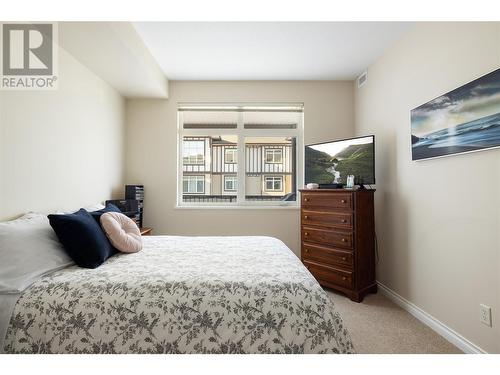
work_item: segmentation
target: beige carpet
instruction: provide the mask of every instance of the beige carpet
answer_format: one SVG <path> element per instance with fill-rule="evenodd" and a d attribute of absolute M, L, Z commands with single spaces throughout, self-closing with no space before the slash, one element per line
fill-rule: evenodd
<path fill-rule="evenodd" d="M 462 353 L 456 347 L 388 299 L 379 292 L 375 294 L 370 294 L 360 303 L 352 302 L 341 294 L 325 289 L 335 303 L 337 310 L 341 315 L 350 333 L 355 348 L 358 353 L 417 353 L 421 354 L 428 353 Z"/>

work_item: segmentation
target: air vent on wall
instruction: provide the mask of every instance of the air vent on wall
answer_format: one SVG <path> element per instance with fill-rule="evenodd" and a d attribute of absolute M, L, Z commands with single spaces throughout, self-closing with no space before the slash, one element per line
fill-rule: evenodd
<path fill-rule="evenodd" d="M 357 79 L 358 88 L 362 87 L 366 82 L 367 80 L 367 71 L 366 71 L 362 73 Z"/>

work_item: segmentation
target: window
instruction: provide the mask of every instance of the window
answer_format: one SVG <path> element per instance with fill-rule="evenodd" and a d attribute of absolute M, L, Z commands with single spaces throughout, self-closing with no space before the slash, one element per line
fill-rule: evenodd
<path fill-rule="evenodd" d="M 224 190 L 232 192 L 237 191 L 237 177 L 235 176 L 224 176 Z"/>
<path fill-rule="evenodd" d="M 247 172 L 245 190 L 245 197 L 247 202 L 252 201 L 254 202 L 265 201 L 269 204 L 272 202 L 295 201 L 296 197 L 296 188 L 297 182 L 296 169 L 297 137 L 246 137 L 245 140 L 247 159 Z M 270 160 L 275 161 L 279 160 L 282 162 L 267 162 Z M 269 177 L 271 182 L 267 183 Z"/>
<path fill-rule="evenodd" d="M 282 191 L 283 189 L 283 177 L 278 177 L 272 176 L 274 177 L 265 177 L 265 190 L 268 191 Z"/>
<path fill-rule="evenodd" d="M 203 194 L 205 189 L 205 181 L 204 176 L 184 176 L 183 179 L 183 193 L 192 194 Z"/>
<path fill-rule="evenodd" d="M 177 205 L 182 206 L 297 206 L 296 189 L 303 184 L 303 104 L 269 105 L 222 104 L 200 104 L 180 103 L 178 109 L 179 130 L 178 183 Z"/>
<path fill-rule="evenodd" d="M 185 139 L 183 143 L 183 165 L 195 164 L 194 165 L 204 164 L 205 160 L 205 141 L 201 140 Z"/>
<path fill-rule="evenodd" d="M 265 149 L 265 153 L 266 163 L 270 164 L 273 163 L 282 163 L 282 149 Z"/>
<path fill-rule="evenodd" d="M 231 164 L 233 163 L 237 163 L 237 149 L 235 148 L 226 148 L 225 151 L 225 163 Z"/>

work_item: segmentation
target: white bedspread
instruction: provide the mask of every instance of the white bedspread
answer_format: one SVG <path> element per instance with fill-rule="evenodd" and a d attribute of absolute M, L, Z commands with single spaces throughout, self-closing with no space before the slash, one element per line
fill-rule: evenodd
<path fill-rule="evenodd" d="M 84 269 L 73 266 L 43 277 L 24 292 L 15 306 L 5 340 L 5 352 L 10 353 L 350 353 L 354 351 L 347 330 L 329 298 L 296 256 L 279 240 L 267 237 L 196 237 L 153 236 L 144 238 L 144 250 L 135 254 L 118 254 L 96 269 Z"/>

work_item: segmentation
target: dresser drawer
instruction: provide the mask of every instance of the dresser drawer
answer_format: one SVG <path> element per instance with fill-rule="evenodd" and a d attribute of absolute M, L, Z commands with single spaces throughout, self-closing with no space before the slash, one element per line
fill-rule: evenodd
<path fill-rule="evenodd" d="M 334 213 L 330 212 L 318 211 L 307 210 L 303 209 L 301 215 L 302 221 L 302 225 L 316 225 L 329 226 L 347 229 L 353 229 L 353 217 L 352 213 Z"/>
<path fill-rule="evenodd" d="M 330 193 L 308 192 L 301 192 L 301 202 L 303 208 L 318 207 L 328 207 L 328 209 L 346 209 L 353 210 L 352 193 Z"/>
<path fill-rule="evenodd" d="M 353 236 L 351 232 L 347 232 L 340 231 L 333 229 L 324 229 L 302 226 L 302 241 L 306 242 L 310 242 L 336 247 L 340 247 L 349 249 L 353 249 Z"/>
<path fill-rule="evenodd" d="M 303 262 L 306 267 L 321 285 L 321 281 L 334 284 L 342 287 L 349 288 L 353 288 L 353 272 L 317 263 L 308 261 Z"/>
<path fill-rule="evenodd" d="M 328 247 L 316 245 L 308 243 L 302 243 L 302 260 L 309 260 L 327 264 L 340 265 L 352 271 L 354 262 L 353 257 L 353 252 L 348 250 L 344 250 Z"/>

